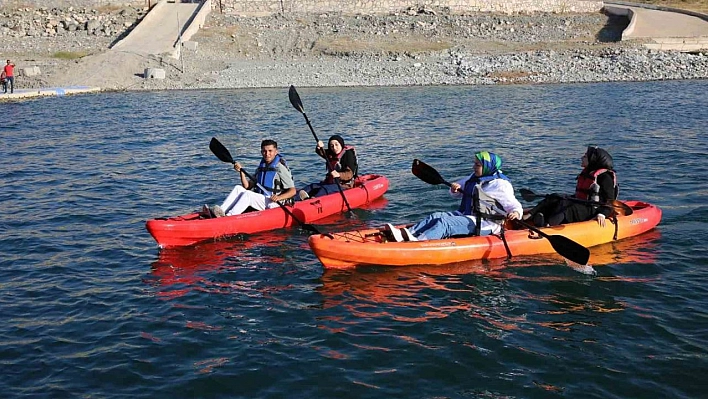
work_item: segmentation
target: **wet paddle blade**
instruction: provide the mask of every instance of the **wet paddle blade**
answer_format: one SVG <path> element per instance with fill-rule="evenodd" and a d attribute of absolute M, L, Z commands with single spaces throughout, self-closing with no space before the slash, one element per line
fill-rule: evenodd
<path fill-rule="evenodd" d="M 299 112 L 304 113 L 304 108 L 301 100 L 294 86 L 295 85 L 291 85 L 289 89 L 289 99 L 293 107 L 299 111 Z"/>
<path fill-rule="evenodd" d="M 217 158 L 224 162 L 230 163 L 234 164 L 234 160 L 227 148 L 214 137 L 212 137 L 209 147 L 214 154 Z"/>
<path fill-rule="evenodd" d="M 417 159 L 414 159 L 412 165 L 412 173 L 417 177 L 423 181 L 429 184 L 435 185 L 442 184 L 450 185 L 439 173 L 439 172 L 432 167 Z"/>
<path fill-rule="evenodd" d="M 590 255 L 590 251 L 585 247 L 570 239 L 564 236 L 556 235 L 546 235 L 546 237 L 558 254 L 577 264 L 585 265 L 588 263 Z"/>

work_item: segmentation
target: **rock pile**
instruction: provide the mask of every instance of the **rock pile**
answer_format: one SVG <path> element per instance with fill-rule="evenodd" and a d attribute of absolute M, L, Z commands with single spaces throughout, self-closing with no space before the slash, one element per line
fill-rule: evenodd
<path fill-rule="evenodd" d="M 131 7 L 109 12 L 102 12 L 95 9 L 69 7 L 65 9 L 41 7 L 39 8 L 20 8 L 15 10 L 0 12 L 0 36 L 20 37 L 49 37 L 69 35 L 88 35 L 112 37 L 124 31 L 134 25 L 147 12 L 147 8 L 135 8 Z"/>

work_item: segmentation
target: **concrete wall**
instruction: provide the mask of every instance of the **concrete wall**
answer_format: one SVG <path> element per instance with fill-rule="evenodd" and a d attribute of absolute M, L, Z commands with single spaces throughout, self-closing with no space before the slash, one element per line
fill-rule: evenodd
<path fill-rule="evenodd" d="M 212 7 L 214 11 L 232 14 L 255 16 L 277 13 L 312 13 L 341 12 L 347 14 L 382 14 L 404 11 L 410 7 L 448 8 L 452 13 L 491 12 L 504 13 L 527 12 L 555 12 L 559 13 L 576 12 L 598 12 L 603 6 L 603 2 L 594 0 L 418 0 L 270 0 L 212 0 Z M 28 6 L 54 8 L 80 7 L 93 8 L 104 6 L 141 6 L 156 5 L 156 0 L 0 0 L 0 7 Z"/>
<path fill-rule="evenodd" d="M 4 8 L 31 7 L 37 8 L 42 7 L 50 9 L 53 8 L 66 8 L 70 7 L 81 8 L 95 8 L 103 6 L 117 6 L 121 7 L 126 6 L 148 6 L 150 1 L 154 5 L 158 0 L 0 0 L 0 7 Z"/>
<path fill-rule="evenodd" d="M 341 12 L 347 14 L 384 14 L 405 11 L 410 7 L 445 8 L 456 14 L 476 12 L 512 13 L 523 12 L 554 12 L 558 13 L 581 12 L 598 12 L 603 6 L 603 1 L 585 0 L 424 0 L 420 1 L 392 0 L 212 0 L 213 6 L 215 11 L 224 13 L 251 16 L 266 15 L 276 13 L 314 13 Z"/>

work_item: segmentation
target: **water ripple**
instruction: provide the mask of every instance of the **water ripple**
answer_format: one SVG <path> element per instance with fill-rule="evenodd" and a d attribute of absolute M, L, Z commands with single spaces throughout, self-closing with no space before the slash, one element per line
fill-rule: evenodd
<path fill-rule="evenodd" d="M 598 277 L 580 275 L 557 255 L 469 262 L 439 267 L 376 268 L 347 271 L 324 271 L 307 246 L 307 234 L 296 228 L 196 245 L 190 248 L 159 250 L 143 226 L 146 219 L 193 211 L 205 203 L 218 203 L 237 181 L 236 173 L 207 150 L 210 137 L 217 136 L 246 167 L 256 169 L 260 140 L 276 138 L 299 183 L 319 180 L 325 167 L 313 152 L 314 140 L 302 116 L 288 103 L 286 89 L 121 93 L 66 97 L 9 105 L 0 140 L 0 294 L 3 322 L 0 331 L 0 361 L 6 371 L 0 386 L 7 397 L 357 397 L 654 397 L 699 398 L 708 345 L 706 338 L 706 266 L 708 167 L 704 155 L 708 81 L 533 86 L 300 89 L 310 119 L 320 139 L 339 133 L 358 150 L 362 172 L 386 174 L 392 184 L 386 198 L 356 212 L 357 218 L 329 217 L 317 225 L 325 231 L 351 230 L 387 222 L 410 222 L 437 210 L 455 208 L 444 187 L 429 186 L 410 175 L 411 160 L 418 157 L 436 168 L 448 181 L 469 174 L 470 154 L 485 149 L 499 153 L 516 188 L 526 187 L 538 192 L 569 192 L 586 144 L 606 146 L 614 155 L 623 197 L 657 203 L 664 212 L 660 227 L 642 236 L 592 248 L 591 262 Z"/>

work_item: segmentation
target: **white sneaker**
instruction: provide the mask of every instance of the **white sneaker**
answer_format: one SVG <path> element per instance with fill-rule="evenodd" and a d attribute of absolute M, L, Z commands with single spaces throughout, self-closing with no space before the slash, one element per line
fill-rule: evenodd
<path fill-rule="evenodd" d="M 403 242 L 404 240 L 401 230 L 388 223 L 385 224 L 385 230 L 390 231 L 394 239 L 394 241 L 399 242 Z"/>
<path fill-rule="evenodd" d="M 226 216 L 225 213 L 219 205 L 214 205 L 211 210 L 215 217 L 222 217 Z"/>
<path fill-rule="evenodd" d="M 403 238 L 405 238 L 406 241 L 418 241 L 418 238 L 411 233 L 407 228 L 403 228 L 401 229 Z"/>
<path fill-rule="evenodd" d="M 310 198 L 309 194 L 304 190 L 300 190 L 298 194 L 301 201 L 302 200 L 306 200 Z"/>

